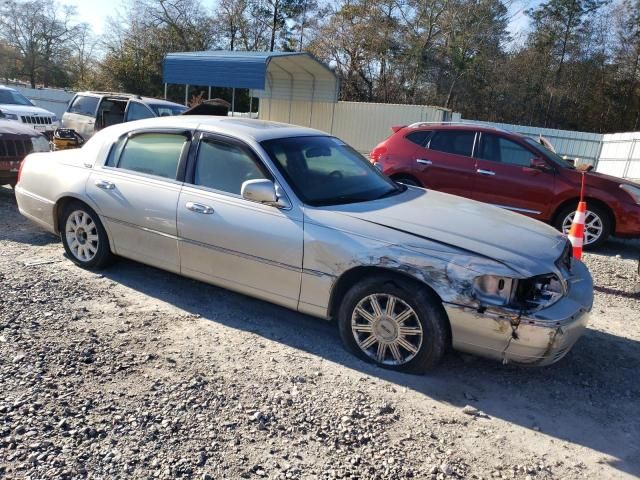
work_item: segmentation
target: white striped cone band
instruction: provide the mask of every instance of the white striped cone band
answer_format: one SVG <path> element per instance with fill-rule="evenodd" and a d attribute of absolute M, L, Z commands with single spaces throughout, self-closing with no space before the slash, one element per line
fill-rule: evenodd
<path fill-rule="evenodd" d="M 585 224 L 586 212 L 583 212 L 577 211 L 574 217 L 573 222 L 574 223 L 582 224 L 583 225 Z"/>
<path fill-rule="evenodd" d="M 574 248 L 582 248 L 583 246 L 583 238 L 579 238 L 572 235 L 568 235 L 568 238 Z"/>

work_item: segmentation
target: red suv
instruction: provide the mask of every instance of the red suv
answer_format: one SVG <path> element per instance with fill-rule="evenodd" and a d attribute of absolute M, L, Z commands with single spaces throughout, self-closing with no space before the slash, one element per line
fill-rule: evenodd
<path fill-rule="evenodd" d="M 419 123 L 408 126 L 393 127 L 394 133 L 371 152 L 370 159 L 386 174 L 398 182 L 432 189 L 473 199 L 518 212 L 552 224 L 561 231 L 568 232 L 576 209 L 580 190 L 581 174 L 573 165 L 529 137 L 490 127 L 470 124 Z M 605 242 L 609 235 L 624 237 L 640 237 L 640 185 L 618 178 L 589 171 L 585 179 L 585 194 L 588 209 L 585 222 L 585 245 L 596 246 Z"/>

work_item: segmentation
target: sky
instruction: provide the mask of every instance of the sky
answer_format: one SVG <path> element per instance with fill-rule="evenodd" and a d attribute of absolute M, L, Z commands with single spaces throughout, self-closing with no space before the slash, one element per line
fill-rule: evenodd
<path fill-rule="evenodd" d="M 62 3 L 66 5 L 74 6 L 78 14 L 78 19 L 91 25 L 94 34 L 99 35 L 103 34 L 106 23 L 106 19 L 110 16 L 114 16 L 122 4 L 123 0 L 63 0 Z M 539 0 L 512 0 L 510 7 L 510 13 L 511 19 L 509 28 L 513 34 L 521 31 L 527 27 L 528 22 L 526 17 L 523 12 L 533 4 L 539 3 Z"/>
<path fill-rule="evenodd" d="M 88 23 L 92 28 L 95 35 L 103 35 L 107 17 L 114 16 L 118 8 L 121 4 L 121 0 L 105 0 L 101 1 L 91 0 L 62 0 L 62 4 L 75 7 L 78 15 L 78 20 Z"/>

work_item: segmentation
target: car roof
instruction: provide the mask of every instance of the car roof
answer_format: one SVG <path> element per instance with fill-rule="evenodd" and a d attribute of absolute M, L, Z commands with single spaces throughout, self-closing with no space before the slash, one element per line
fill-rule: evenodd
<path fill-rule="evenodd" d="M 146 104 L 151 103 L 157 105 L 179 106 L 183 106 L 183 105 L 163 99 L 159 99 L 151 97 L 147 97 L 135 94 L 116 92 L 87 91 L 86 91 L 78 92 L 75 95 L 89 96 L 101 98 L 102 97 L 112 97 L 124 99 L 130 99 L 139 101 Z"/>
<path fill-rule="evenodd" d="M 500 133 L 506 135 L 519 137 L 523 136 L 518 133 L 502 129 L 492 125 L 479 122 L 417 122 L 406 127 L 405 132 L 409 129 L 422 130 L 469 130 L 490 133 Z"/>
<path fill-rule="evenodd" d="M 167 128 L 174 129 L 197 129 L 201 131 L 225 135 L 246 141 L 260 142 L 271 139 L 301 136 L 329 136 L 327 133 L 314 129 L 276 122 L 236 117 L 201 116 L 197 115 L 189 116 L 178 115 L 140 120 L 116 125 L 109 127 L 101 132 L 111 131 L 116 136 L 141 129 Z"/>

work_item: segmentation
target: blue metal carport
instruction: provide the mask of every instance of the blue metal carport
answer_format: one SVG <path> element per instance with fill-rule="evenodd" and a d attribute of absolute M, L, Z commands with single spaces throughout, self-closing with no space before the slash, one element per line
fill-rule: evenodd
<path fill-rule="evenodd" d="M 291 102 L 301 100 L 313 102 L 336 102 L 338 97 L 338 80 L 333 71 L 308 53 L 286 52 L 203 51 L 197 52 L 169 53 L 165 56 L 164 67 L 165 97 L 167 84 L 186 84 L 185 103 L 188 98 L 188 85 L 197 85 L 252 89 L 252 96 L 273 99 L 287 99 Z"/>

